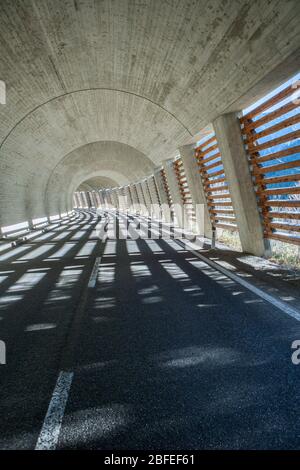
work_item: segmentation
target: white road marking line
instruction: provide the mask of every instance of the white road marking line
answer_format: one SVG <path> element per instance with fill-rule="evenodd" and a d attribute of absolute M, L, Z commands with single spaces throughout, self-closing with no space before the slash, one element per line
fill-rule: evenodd
<path fill-rule="evenodd" d="M 89 280 L 88 287 L 88 288 L 92 288 L 95 287 L 98 273 L 99 266 L 101 259 L 101 257 L 97 257 L 99 258 L 96 258 L 94 266 Z"/>
<path fill-rule="evenodd" d="M 221 266 L 217 263 L 202 255 L 189 246 L 188 248 L 189 242 L 186 238 L 184 243 L 178 240 L 174 240 L 182 247 L 187 247 L 190 252 L 208 265 L 217 270 L 229 278 L 238 283 L 259 297 L 278 308 L 280 310 L 300 322 L 300 314 L 299 310 L 289 305 L 285 302 L 278 299 L 267 293 L 266 293 L 259 288 L 253 285 L 225 268 Z M 162 231 L 169 234 L 168 230 L 162 228 Z"/>
<path fill-rule="evenodd" d="M 74 373 L 72 372 L 61 371 L 57 380 L 43 425 L 36 445 L 35 450 L 55 450 L 57 445 L 65 409 L 67 402 L 73 378 Z"/>
<path fill-rule="evenodd" d="M 264 300 L 270 303 L 285 313 L 299 321 L 300 321 L 300 313 L 297 309 L 290 306 L 285 302 L 277 299 L 271 295 L 261 290 L 260 288 L 256 287 L 239 276 L 229 271 L 225 268 L 221 266 L 217 263 L 207 258 L 191 248 L 188 248 L 191 253 L 200 259 L 207 264 L 241 285 L 249 290 Z M 180 246 L 188 245 L 188 242 L 182 243 L 181 241 L 175 240 Z"/>
<path fill-rule="evenodd" d="M 42 428 L 36 444 L 35 450 L 55 450 L 56 448 L 60 433 L 62 423 L 67 402 L 73 379 L 74 372 L 66 371 L 61 371 L 59 375 L 56 383 Z M 88 288 L 95 286 L 101 257 L 97 257 L 95 261 L 93 269 L 88 284 Z"/>

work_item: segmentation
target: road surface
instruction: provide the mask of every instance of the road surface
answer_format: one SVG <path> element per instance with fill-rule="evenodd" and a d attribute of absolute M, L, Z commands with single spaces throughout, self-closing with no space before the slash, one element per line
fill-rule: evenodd
<path fill-rule="evenodd" d="M 102 240 L 98 232 L 109 220 L 109 229 L 116 215 L 112 212 L 107 219 L 86 210 L 76 219 L 57 226 L 13 249 L 0 244 L 0 339 L 7 344 L 7 365 L 0 365 L 1 394 L 0 407 L 0 449 L 54 448 L 59 449 L 144 449 L 148 450 L 213 449 L 287 449 L 300 448 L 299 416 L 300 368 L 291 362 L 291 343 L 300 337 L 300 323 L 206 264 L 176 242 L 170 239 Z M 121 233 L 126 223 L 126 215 L 119 215 L 118 224 Z"/>

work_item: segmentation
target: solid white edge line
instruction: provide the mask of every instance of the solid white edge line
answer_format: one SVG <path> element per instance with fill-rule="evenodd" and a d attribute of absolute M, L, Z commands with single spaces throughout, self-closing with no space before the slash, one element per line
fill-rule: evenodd
<path fill-rule="evenodd" d="M 72 372 L 61 371 L 57 380 L 43 425 L 34 450 L 55 450 L 57 445 L 63 418 L 73 378 L 74 373 Z"/>
<path fill-rule="evenodd" d="M 196 251 L 192 248 L 188 246 L 190 242 L 187 239 L 183 242 L 173 239 L 176 243 L 183 247 L 188 249 L 193 255 L 197 257 L 208 265 L 217 270 L 232 280 L 241 285 L 259 297 L 278 308 L 283 312 L 292 317 L 298 321 L 300 321 L 300 313 L 297 309 L 290 306 L 285 302 L 278 299 L 267 293 L 266 293 L 259 288 L 246 281 L 239 276 L 229 271 L 225 268 L 221 266 L 217 263 L 202 255 Z M 162 231 L 169 233 L 171 232 L 163 228 L 162 227 Z M 157 224 L 159 222 L 153 221 Z"/>
<path fill-rule="evenodd" d="M 92 272 L 89 280 L 88 287 L 88 288 L 92 288 L 95 287 L 98 273 L 99 266 L 101 259 L 101 257 L 97 257 L 99 258 L 96 258 Z"/>
<path fill-rule="evenodd" d="M 270 303 L 285 313 L 299 321 L 300 321 L 300 312 L 296 309 L 290 306 L 285 302 L 275 298 L 271 295 L 263 291 L 259 288 L 246 281 L 239 276 L 229 271 L 223 267 L 189 247 L 188 246 L 188 250 L 194 255 L 207 264 L 241 285 L 249 290 L 264 300 Z M 188 245 L 189 242 L 183 242 L 175 240 L 180 246 Z"/>

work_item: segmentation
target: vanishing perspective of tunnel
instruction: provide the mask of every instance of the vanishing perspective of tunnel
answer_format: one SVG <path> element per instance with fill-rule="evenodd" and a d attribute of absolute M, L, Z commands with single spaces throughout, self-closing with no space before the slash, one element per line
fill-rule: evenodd
<path fill-rule="evenodd" d="M 0 449 L 25 450 L 97 449 L 103 451 L 188 451 L 187 464 L 194 464 L 192 452 L 209 449 L 300 450 L 300 295 L 300 0 L 0 0 L 0 444 Z"/>

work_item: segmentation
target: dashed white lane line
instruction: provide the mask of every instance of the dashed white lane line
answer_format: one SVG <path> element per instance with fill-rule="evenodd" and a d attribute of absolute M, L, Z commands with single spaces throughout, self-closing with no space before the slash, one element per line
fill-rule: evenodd
<path fill-rule="evenodd" d="M 74 373 L 70 372 L 62 371 L 59 375 L 48 409 L 40 434 L 36 444 L 35 450 L 55 450 L 57 445 L 65 409 L 68 399 Z"/>
<path fill-rule="evenodd" d="M 99 258 L 96 258 L 94 266 L 89 280 L 88 287 L 88 288 L 92 288 L 95 287 L 98 273 L 99 265 L 101 261 L 101 257 L 97 257 Z"/>
<path fill-rule="evenodd" d="M 61 371 L 58 377 L 47 412 L 44 420 L 43 425 L 36 444 L 35 450 L 55 450 L 56 448 L 60 433 L 62 423 L 74 374 L 74 372 L 68 371 Z M 100 263 L 101 261 L 101 257 L 97 257 L 95 261 L 91 275 L 88 284 L 88 288 L 95 287 Z"/>

